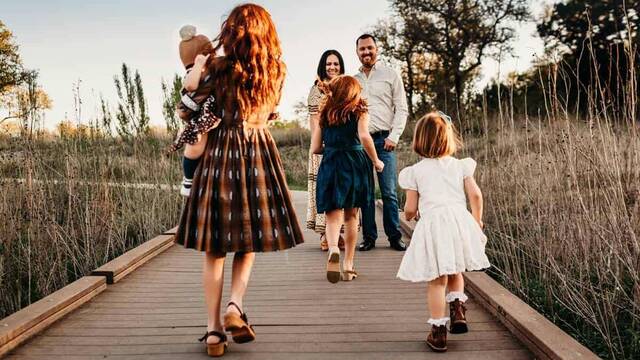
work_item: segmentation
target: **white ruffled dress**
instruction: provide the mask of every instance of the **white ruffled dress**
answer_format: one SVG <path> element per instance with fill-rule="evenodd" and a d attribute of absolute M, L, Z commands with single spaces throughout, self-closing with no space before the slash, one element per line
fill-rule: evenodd
<path fill-rule="evenodd" d="M 409 246 L 403 258 L 397 275 L 399 279 L 415 282 L 432 281 L 440 276 L 489 268 L 490 264 L 485 253 L 486 236 L 467 208 L 467 204 L 464 188 L 464 178 L 473 176 L 477 163 L 471 158 L 459 159 L 448 156 L 436 159 L 426 158 L 417 163 L 402 170 L 399 175 L 399 184 L 403 189 L 416 190 L 419 194 L 419 210 L 420 218 L 417 223 Z"/>

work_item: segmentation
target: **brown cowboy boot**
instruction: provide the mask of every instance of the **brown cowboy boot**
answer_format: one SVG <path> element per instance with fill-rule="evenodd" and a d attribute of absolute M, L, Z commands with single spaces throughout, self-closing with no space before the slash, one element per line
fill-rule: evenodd
<path fill-rule="evenodd" d="M 433 351 L 438 352 L 447 352 L 447 332 L 446 325 L 439 325 L 441 326 L 432 325 L 431 331 L 428 335 L 426 340 L 427 344 Z"/>
<path fill-rule="evenodd" d="M 453 334 L 460 334 L 468 332 L 468 328 L 466 318 L 466 308 L 463 303 L 459 299 L 455 299 L 455 300 L 449 303 L 450 307 L 450 332 Z"/>

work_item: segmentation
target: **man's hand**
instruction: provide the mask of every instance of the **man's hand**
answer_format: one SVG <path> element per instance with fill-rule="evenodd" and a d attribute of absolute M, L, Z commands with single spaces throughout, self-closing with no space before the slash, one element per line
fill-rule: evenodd
<path fill-rule="evenodd" d="M 387 138 L 386 137 L 384 144 L 384 150 L 389 151 L 394 151 L 395 147 L 396 147 L 396 143 Z"/>

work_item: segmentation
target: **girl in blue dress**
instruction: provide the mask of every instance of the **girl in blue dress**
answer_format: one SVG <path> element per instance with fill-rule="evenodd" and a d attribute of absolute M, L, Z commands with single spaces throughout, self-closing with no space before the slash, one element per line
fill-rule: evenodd
<path fill-rule="evenodd" d="M 357 210 L 374 200 L 372 166 L 380 173 L 385 165 L 377 156 L 373 141 L 368 131 L 368 117 L 366 103 L 361 97 L 362 87 L 354 77 L 342 75 L 325 84 L 320 85 L 326 97 L 321 107 L 319 126 L 313 130 L 311 148 L 314 153 L 323 155 L 317 176 L 316 199 L 317 212 L 326 214 L 326 236 L 329 246 L 329 252 L 327 266 L 327 279 L 332 283 L 337 283 L 341 278 L 347 282 L 357 277 L 354 267 L 354 260 L 358 223 Z M 345 274 L 341 275 L 340 254 L 338 243 L 341 226 L 345 224 L 345 258 L 342 265 Z"/>

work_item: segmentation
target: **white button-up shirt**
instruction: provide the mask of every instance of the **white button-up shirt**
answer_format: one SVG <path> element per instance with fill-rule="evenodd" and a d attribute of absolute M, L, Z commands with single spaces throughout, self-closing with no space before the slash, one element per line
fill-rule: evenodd
<path fill-rule="evenodd" d="M 368 76 L 364 72 L 362 66 L 355 76 L 359 81 L 363 88 L 363 92 L 362 96 L 367 100 L 369 113 L 369 130 L 371 133 L 379 131 L 390 131 L 388 139 L 397 144 L 406 124 L 408 114 L 408 110 L 404 87 L 400 76 L 391 68 L 378 61 L 375 63 Z"/>

